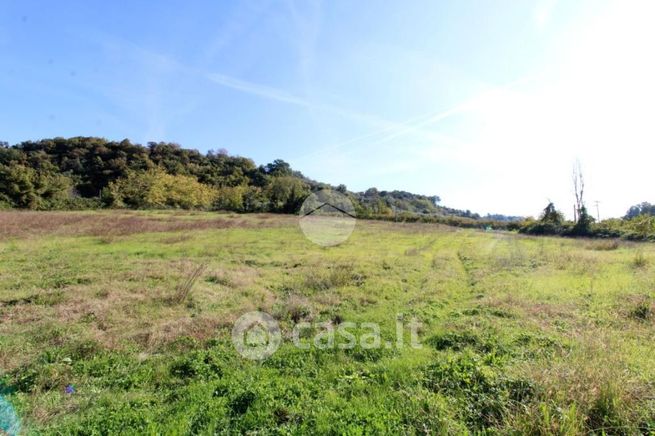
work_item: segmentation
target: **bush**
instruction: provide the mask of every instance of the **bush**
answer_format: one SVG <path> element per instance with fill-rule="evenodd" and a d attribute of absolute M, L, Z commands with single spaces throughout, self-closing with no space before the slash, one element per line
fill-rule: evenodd
<path fill-rule="evenodd" d="M 548 222 L 534 221 L 530 221 L 520 228 L 520 232 L 523 233 L 535 235 L 560 235 L 564 233 L 564 228 L 561 224 L 557 224 Z"/>

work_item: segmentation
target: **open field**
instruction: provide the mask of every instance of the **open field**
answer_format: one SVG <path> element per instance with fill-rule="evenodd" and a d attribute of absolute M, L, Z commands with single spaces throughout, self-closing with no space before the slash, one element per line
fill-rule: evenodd
<path fill-rule="evenodd" d="M 481 430 L 538 434 L 629 434 L 655 432 L 655 246 L 614 241 L 541 238 L 451 228 L 439 225 L 359 221 L 348 242 L 326 249 L 306 240 L 292 216 L 165 212 L 119 212 L 49 213 L 1 212 L 0 221 L 0 392 L 15 408 L 24 432 L 76 434 L 126 433 L 391 434 L 456 434 Z M 396 342 L 396 321 L 418 318 L 421 349 L 410 347 L 296 348 L 289 337 L 298 322 L 342 324 L 347 322 L 380 324 L 383 344 Z M 244 359 L 235 350 L 230 338 L 233 323 L 244 313 L 257 310 L 272 314 L 280 323 L 284 340 L 276 354 L 261 362 Z"/>

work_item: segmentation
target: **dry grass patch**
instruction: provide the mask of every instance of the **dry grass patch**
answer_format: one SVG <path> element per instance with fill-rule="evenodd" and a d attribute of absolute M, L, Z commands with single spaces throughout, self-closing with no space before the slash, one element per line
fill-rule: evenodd
<path fill-rule="evenodd" d="M 314 311 L 311 303 L 307 298 L 299 295 L 290 295 L 274 306 L 274 315 L 277 319 L 284 320 L 289 320 L 295 323 L 302 321 L 310 321 L 313 319 Z"/>
<path fill-rule="evenodd" d="M 622 246 L 621 242 L 617 239 L 609 239 L 605 240 L 590 240 L 584 245 L 587 249 L 595 251 L 611 251 L 616 250 Z"/>
<path fill-rule="evenodd" d="M 210 269 L 206 275 L 205 281 L 211 284 L 217 285 L 229 288 L 238 289 L 244 288 L 253 285 L 259 276 L 258 269 L 247 266 L 239 266 L 234 268 L 228 269 L 222 267 Z"/>
<path fill-rule="evenodd" d="M 19 238 L 42 235 L 85 236 L 98 236 L 103 243 L 112 243 L 115 237 L 136 234 L 154 232 L 168 232 L 234 228 L 251 228 L 274 227 L 290 223 L 289 217 L 277 217 L 264 220 L 242 219 L 238 220 L 234 219 L 219 217 L 208 219 L 204 218 L 184 219 L 182 215 L 167 214 L 161 216 L 136 212 L 122 211 L 82 212 L 40 212 L 18 211 L 0 211 L 0 239 Z"/>
<path fill-rule="evenodd" d="M 216 316 L 208 314 L 194 317 L 188 316 L 181 316 L 175 319 L 161 320 L 132 333 L 131 339 L 148 352 L 166 347 L 182 338 L 192 338 L 201 343 L 215 337 L 219 330 L 230 329 L 238 317 L 235 315 Z"/>
<path fill-rule="evenodd" d="M 601 253 L 577 251 L 570 248 L 547 252 L 544 256 L 549 264 L 553 265 L 556 270 L 564 271 L 566 270 L 571 271 L 577 274 L 593 274 L 598 272 L 600 267 L 598 255 Z"/>

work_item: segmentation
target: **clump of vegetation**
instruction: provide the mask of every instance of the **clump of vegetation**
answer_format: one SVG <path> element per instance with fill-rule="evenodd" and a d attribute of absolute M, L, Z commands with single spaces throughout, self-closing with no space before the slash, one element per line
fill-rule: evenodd
<path fill-rule="evenodd" d="M 186 275 L 176 288 L 175 293 L 172 299 L 173 302 L 179 304 L 187 300 L 188 299 L 193 287 L 196 282 L 202 275 L 207 268 L 207 264 L 201 264 L 190 268 Z"/>
<path fill-rule="evenodd" d="M 514 412 L 518 404 L 524 404 L 532 399 L 536 392 L 535 386 L 527 380 L 511 378 L 502 375 L 499 367 L 483 358 L 471 353 L 466 353 L 431 365 L 425 371 L 425 383 L 428 388 L 434 391 L 452 396 L 457 399 L 462 418 L 474 429 L 483 429 L 492 426 L 501 426 L 508 415 Z"/>
<path fill-rule="evenodd" d="M 48 209 L 68 206 L 67 201 L 73 186 L 72 179 L 58 172 L 54 166 L 50 165 L 37 169 L 21 164 L 16 163 L 11 165 L 0 165 L 0 203 L 7 205 L 12 205 L 19 208 L 38 209 Z"/>
<path fill-rule="evenodd" d="M 310 268 L 305 274 L 300 284 L 305 292 L 327 291 L 328 290 L 348 286 L 361 286 L 364 282 L 366 278 L 364 274 L 356 270 L 352 264 L 342 263 L 337 263 L 324 268 Z"/>
<path fill-rule="evenodd" d="M 629 312 L 629 316 L 634 319 L 641 321 L 646 321 L 652 319 L 654 313 L 653 309 L 652 304 L 649 299 L 640 299 Z"/>
<path fill-rule="evenodd" d="M 496 355 L 505 353 L 503 346 L 499 343 L 497 339 L 489 335 L 484 336 L 470 331 L 464 331 L 462 332 L 447 332 L 433 336 L 427 339 L 426 343 L 441 351 L 446 350 L 462 351 L 467 348 L 483 353 L 496 354 Z"/>
<path fill-rule="evenodd" d="M 276 318 L 291 320 L 294 324 L 307 319 L 312 315 L 312 309 L 307 299 L 296 295 L 291 295 L 284 300 L 275 310 Z"/>
<path fill-rule="evenodd" d="M 620 397 L 619 393 L 610 383 L 602 386 L 600 391 L 587 412 L 587 426 L 592 433 L 609 434 L 628 434 L 631 427 L 628 416 L 630 410 Z"/>
<path fill-rule="evenodd" d="M 634 256 L 631 263 L 634 268 L 640 269 L 644 268 L 649 264 L 648 260 L 645 256 L 642 251 L 637 251 Z"/>
<path fill-rule="evenodd" d="M 655 205 L 648 202 L 643 202 L 637 205 L 631 206 L 624 217 L 624 219 L 629 220 L 639 217 L 648 216 L 655 216 Z"/>

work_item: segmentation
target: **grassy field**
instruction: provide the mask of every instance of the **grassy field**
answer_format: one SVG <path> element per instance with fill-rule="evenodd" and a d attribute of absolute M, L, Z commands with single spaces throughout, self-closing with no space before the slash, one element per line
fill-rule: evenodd
<path fill-rule="evenodd" d="M 322 248 L 306 239 L 291 216 L 167 212 L 1 213 L 0 223 L 0 394 L 13 405 L 24 433 L 57 434 L 187 434 L 191 433 L 324 434 L 454 434 L 482 432 L 528 434 L 629 434 L 655 432 L 655 366 L 653 338 L 655 331 L 655 245 L 618 242 L 524 237 L 513 234 L 462 230 L 435 225 L 359 221 L 349 241 L 336 247 Z M 396 320 L 419 319 L 421 347 L 297 348 L 289 338 L 297 322 L 341 324 L 347 322 L 379 324 L 383 343 L 396 341 Z M 278 351 L 262 362 L 241 358 L 230 341 L 233 323 L 244 313 L 256 310 L 269 313 L 279 321 L 284 339 Z"/>

